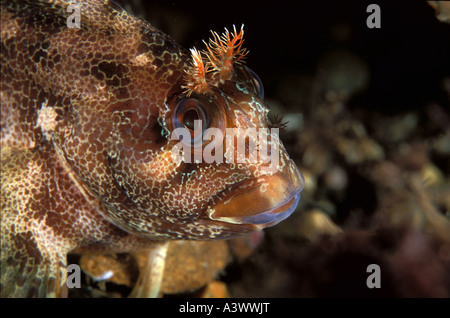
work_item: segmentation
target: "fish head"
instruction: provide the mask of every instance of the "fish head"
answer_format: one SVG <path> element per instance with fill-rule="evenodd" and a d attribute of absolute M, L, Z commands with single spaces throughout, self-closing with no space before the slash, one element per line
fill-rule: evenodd
<path fill-rule="evenodd" d="M 279 127 L 273 126 L 268 117 L 269 107 L 263 102 L 263 86 L 256 74 L 247 67 L 237 64 L 234 68 L 234 74 L 229 80 L 217 81 L 215 87 L 201 93 L 182 94 L 172 101 L 167 121 L 171 131 L 171 138 L 177 142 L 172 149 L 172 154 L 180 165 L 188 169 L 190 178 L 196 178 L 194 183 L 201 198 L 196 204 L 203 207 L 199 217 L 203 220 L 228 224 L 229 232 L 242 232 L 251 231 L 274 225 L 288 217 L 297 207 L 304 184 L 304 179 L 293 161 L 289 157 L 279 137 Z M 188 193 L 186 187 L 183 192 Z"/>
<path fill-rule="evenodd" d="M 107 101 L 100 106 L 97 100 L 85 100 L 73 117 L 75 122 L 71 133 L 64 141 L 62 147 L 65 156 L 84 188 L 102 202 L 102 216 L 124 230 L 135 235 L 155 239 L 206 239 L 227 238 L 272 226 L 287 218 L 297 207 L 305 180 L 280 141 L 278 130 L 267 117 L 269 109 L 263 98 L 263 86 L 257 75 L 242 63 L 246 53 L 242 46 L 243 29 L 219 36 L 215 32 L 205 52 L 191 50 L 190 54 L 170 42 L 168 38 L 149 40 L 144 52 L 137 52 L 122 69 L 128 80 L 119 77 L 121 82 L 126 82 L 128 91 L 118 90 L 119 96 Z M 155 64 L 166 73 L 155 72 Z"/>

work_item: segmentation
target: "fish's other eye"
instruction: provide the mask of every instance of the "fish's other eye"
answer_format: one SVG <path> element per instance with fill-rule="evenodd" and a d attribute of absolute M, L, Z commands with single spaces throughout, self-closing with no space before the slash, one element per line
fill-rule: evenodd
<path fill-rule="evenodd" d="M 172 116 L 173 128 L 184 128 L 190 131 L 193 143 L 197 141 L 201 140 L 203 132 L 208 128 L 208 122 L 207 117 L 200 101 L 194 98 L 185 98 L 178 102 L 175 108 L 174 112 Z"/>
<path fill-rule="evenodd" d="M 264 87 L 262 82 L 258 75 L 252 70 L 248 67 L 246 67 L 252 78 L 258 94 L 261 99 L 264 99 Z"/>

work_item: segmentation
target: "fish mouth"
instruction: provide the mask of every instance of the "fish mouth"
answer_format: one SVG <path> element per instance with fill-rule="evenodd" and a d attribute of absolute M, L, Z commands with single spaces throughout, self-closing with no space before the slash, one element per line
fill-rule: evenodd
<path fill-rule="evenodd" d="M 295 211 L 300 199 L 300 194 L 304 185 L 304 180 L 294 163 L 288 171 L 279 172 L 273 175 L 246 180 L 232 187 L 227 194 L 220 201 L 216 203 L 208 210 L 209 218 L 216 221 L 220 221 L 234 224 L 251 225 L 256 229 L 272 226 L 289 217 Z"/>

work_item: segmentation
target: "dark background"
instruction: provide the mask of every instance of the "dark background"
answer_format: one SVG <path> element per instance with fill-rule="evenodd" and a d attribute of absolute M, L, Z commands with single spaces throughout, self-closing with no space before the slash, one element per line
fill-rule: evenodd
<path fill-rule="evenodd" d="M 202 40 L 210 37 L 209 29 L 221 33 L 226 26 L 230 31 L 233 25 L 245 24 L 245 46 L 249 49 L 248 64 L 261 78 L 265 85 L 267 97 L 284 98 L 277 95 L 277 81 L 288 78 L 297 74 L 310 75 L 317 71 L 317 62 L 328 52 L 338 49 L 347 49 L 363 59 L 370 68 L 370 81 L 367 89 L 356 96 L 349 102 L 349 106 L 371 108 L 386 112 L 425 107 L 425 103 L 433 101 L 449 106 L 448 99 L 441 87 L 443 77 L 450 74 L 450 25 L 438 21 L 432 8 L 424 1 L 241 1 L 141 1 L 132 1 L 122 5 L 128 9 L 130 5 L 135 14 L 146 18 L 154 25 L 166 33 L 172 35 L 182 46 L 204 48 Z M 377 3 L 381 9 L 381 29 L 369 29 L 366 25 L 367 16 L 366 9 L 370 3 Z"/>

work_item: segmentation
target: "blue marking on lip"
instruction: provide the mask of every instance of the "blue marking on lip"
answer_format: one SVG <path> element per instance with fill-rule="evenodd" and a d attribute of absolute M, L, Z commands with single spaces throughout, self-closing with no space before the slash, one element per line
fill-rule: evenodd
<path fill-rule="evenodd" d="M 257 225 L 262 224 L 269 224 L 270 227 L 289 217 L 294 211 L 299 203 L 301 190 L 296 193 L 296 194 L 292 196 L 282 204 L 279 205 L 266 212 L 255 215 L 242 218 L 243 223 L 253 224 Z M 292 200 L 294 198 L 293 202 L 286 211 L 277 213 L 271 212 L 275 210 L 280 206 Z"/>

